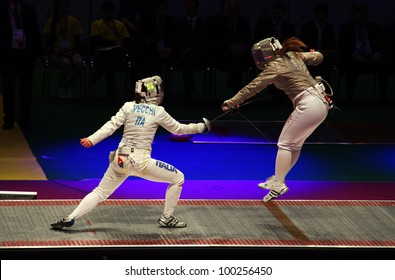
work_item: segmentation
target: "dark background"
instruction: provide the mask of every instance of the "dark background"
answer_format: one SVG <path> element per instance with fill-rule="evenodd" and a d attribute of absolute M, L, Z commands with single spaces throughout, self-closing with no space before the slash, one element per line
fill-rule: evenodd
<path fill-rule="evenodd" d="M 393 44 L 395 35 L 395 1 L 389 0 L 363 0 L 359 1 L 325 0 L 318 1 L 310 0 L 283 0 L 287 7 L 287 14 L 286 19 L 293 24 L 298 32 L 301 25 L 313 17 L 313 9 L 315 5 L 320 2 L 327 3 L 330 8 L 328 21 L 334 25 L 337 32 L 340 25 L 351 20 L 352 7 L 356 5 L 365 5 L 368 9 L 368 20 L 374 22 L 382 27 L 382 35 L 386 43 L 386 48 L 382 51 L 388 54 L 391 45 Z M 80 20 L 84 33 L 81 38 L 87 43 L 89 39 L 89 34 L 90 22 L 101 17 L 100 8 L 102 0 L 69 0 L 70 4 L 70 14 Z M 256 21 L 260 18 L 271 17 L 271 7 L 274 1 L 250 0 L 241 0 L 240 5 L 241 16 L 249 17 L 251 30 L 253 33 Z M 119 15 L 121 6 L 128 2 L 128 6 L 135 6 L 129 11 L 136 19 L 152 12 L 153 0 L 114 0 L 116 11 Z M 42 31 L 48 18 L 52 17 L 53 5 L 53 0 L 25 0 L 26 3 L 32 3 L 36 8 L 40 27 Z M 199 15 L 205 19 L 222 11 L 226 1 L 224 0 L 199 0 Z M 185 15 L 184 0 L 168 0 L 169 14 L 176 17 L 180 17 Z"/>
<path fill-rule="evenodd" d="M 312 18 L 314 5 L 321 2 L 327 3 L 330 8 L 328 19 L 337 28 L 343 23 L 350 20 L 353 6 L 361 4 L 369 8 L 369 20 L 388 28 L 395 25 L 394 13 L 395 9 L 395 1 L 389 0 L 362 0 L 358 1 L 326 0 L 317 1 L 311 0 L 283 0 L 287 7 L 287 19 L 298 28 L 304 22 Z M 70 4 L 70 13 L 79 19 L 84 30 L 84 37 L 88 38 L 89 23 L 93 20 L 100 18 L 100 6 L 102 1 L 98 0 L 69 0 Z M 253 29 L 258 18 L 271 16 L 271 7 L 274 1 L 250 0 L 241 0 L 240 5 L 241 15 L 250 18 L 251 27 Z M 37 10 L 40 27 L 44 28 L 45 23 L 48 18 L 52 16 L 53 0 L 25 0 L 24 2 L 33 4 Z M 214 15 L 222 10 L 225 2 L 224 0 L 199 0 L 199 16 L 206 18 Z M 152 11 L 153 0 L 113 0 L 118 14 L 122 2 L 132 2 L 136 7 L 135 12 L 143 15 Z M 185 15 L 184 0 L 168 0 L 169 13 L 177 18 Z"/>
<path fill-rule="evenodd" d="M 395 45 L 395 1 L 389 0 L 362 0 L 358 1 L 324 0 L 283 0 L 287 7 L 286 14 L 286 20 L 293 24 L 298 36 L 301 25 L 313 17 L 313 9 L 316 4 L 322 2 L 327 3 L 330 8 L 328 22 L 334 25 L 337 36 L 339 28 L 342 24 L 350 21 L 353 7 L 357 5 L 365 5 L 368 9 L 368 20 L 379 25 L 384 44 L 381 51 L 384 59 L 390 63 L 389 72 L 388 97 L 391 102 L 394 98 L 394 70 L 395 56 L 391 54 L 391 46 Z M 82 40 L 82 55 L 89 55 L 89 43 L 90 23 L 101 17 L 100 7 L 102 0 L 69 0 L 70 6 L 70 14 L 76 17 L 81 23 L 83 29 Z M 114 0 L 117 15 L 125 14 L 137 21 L 141 18 L 152 13 L 154 0 Z M 244 0 L 240 2 L 241 15 L 250 18 L 251 33 L 253 34 L 257 19 L 271 17 L 271 8 L 274 1 Z M 42 32 L 48 18 L 52 17 L 54 0 L 25 0 L 25 2 L 33 4 L 36 8 L 40 28 Z M 208 18 L 224 10 L 226 0 L 199 0 L 199 15 L 204 18 Z M 371 77 L 362 77 L 357 99 L 366 99 L 370 101 L 378 98 L 374 94 L 375 81 L 371 81 Z M 217 99 L 223 100 L 235 94 L 226 87 L 223 76 L 220 71 L 216 81 Z M 168 0 L 169 14 L 177 18 L 185 15 L 184 0 Z M 342 82 L 336 78 L 332 85 L 337 95 L 337 102 L 345 95 Z M 181 87 L 174 87 L 172 95 L 183 95 Z M 94 96 L 100 96 L 102 87 L 98 85 L 94 90 Z M 176 73 L 172 83 L 176 85 L 180 84 Z M 57 95 L 55 82 L 54 86 L 50 85 L 50 89 Z M 337 53 L 341 46 L 341 42 L 336 41 Z M 244 80 L 246 84 L 253 77 L 249 77 Z M 335 64 L 340 62 L 335 54 Z M 129 12 L 121 7 L 129 7 Z M 49 82 L 55 81 L 54 75 Z M 37 80 L 41 79 L 38 72 Z M 36 90 L 40 92 L 40 86 Z"/>

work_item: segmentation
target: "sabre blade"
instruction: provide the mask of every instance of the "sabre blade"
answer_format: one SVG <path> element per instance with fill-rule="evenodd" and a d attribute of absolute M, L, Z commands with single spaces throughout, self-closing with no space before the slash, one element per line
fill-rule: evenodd
<path fill-rule="evenodd" d="M 255 125 L 254 125 L 252 121 L 251 121 L 245 116 L 239 112 L 237 113 L 241 116 L 256 129 L 264 138 L 268 139 L 268 137 Z"/>
<path fill-rule="evenodd" d="M 246 102 L 242 104 L 238 105 L 237 109 L 241 109 L 240 108 L 255 102 L 264 100 L 273 96 L 270 96 L 263 96 L 263 97 L 253 100 Z M 234 110 L 229 110 L 210 120 L 210 122 L 213 122 L 229 113 L 233 111 Z M 275 94 L 273 97 L 275 97 L 281 94 Z"/>
<path fill-rule="evenodd" d="M 231 110 L 227 111 L 218 116 L 211 120 L 209 121 L 212 122 L 213 122 L 225 115 L 229 113 L 230 111 Z"/>

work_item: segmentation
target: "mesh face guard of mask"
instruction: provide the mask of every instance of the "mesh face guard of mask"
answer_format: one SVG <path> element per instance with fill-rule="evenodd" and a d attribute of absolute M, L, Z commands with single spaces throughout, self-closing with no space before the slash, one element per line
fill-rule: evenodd
<path fill-rule="evenodd" d="M 146 103 L 153 103 L 157 105 L 158 105 L 162 102 L 164 95 L 164 93 L 162 85 L 162 79 L 158 76 L 155 76 L 151 77 L 140 80 L 137 81 L 135 87 L 135 93 L 139 94 L 140 95 L 142 99 L 144 99 Z"/>
<path fill-rule="evenodd" d="M 280 43 L 276 38 L 272 37 L 260 41 L 260 42 L 254 44 L 251 50 L 252 55 L 255 63 L 257 67 L 262 71 L 267 64 L 267 63 L 275 59 L 277 56 L 275 53 L 275 51 L 283 49 Z"/>

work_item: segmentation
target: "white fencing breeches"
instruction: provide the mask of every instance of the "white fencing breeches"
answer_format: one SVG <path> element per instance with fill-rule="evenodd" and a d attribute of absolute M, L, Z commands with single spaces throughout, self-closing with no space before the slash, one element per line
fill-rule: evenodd
<path fill-rule="evenodd" d="M 179 200 L 179 199 L 184 181 L 184 174 L 179 170 L 170 164 L 151 158 L 149 151 L 138 150 L 128 157 L 122 157 L 124 164 L 122 169 L 118 164 L 118 155 L 116 155 L 114 160 L 110 164 L 99 184 L 95 189 L 82 200 L 80 204 L 69 217 L 77 218 L 87 213 L 97 206 L 98 203 L 105 200 L 130 176 L 134 176 L 156 182 L 167 182 L 169 185 L 166 191 L 165 200 L 165 204 L 163 214 L 166 217 L 173 215 L 174 210 Z"/>
<path fill-rule="evenodd" d="M 324 120 L 327 117 L 329 106 L 323 102 L 323 100 L 316 95 L 304 91 L 300 99 L 297 103 L 294 110 L 289 117 L 286 122 L 279 137 L 278 144 L 278 151 L 276 159 L 275 176 L 276 181 L 283 182 L 287 174 L 297 161 L 299 157 L 300 151 L 305 141 Z"/>

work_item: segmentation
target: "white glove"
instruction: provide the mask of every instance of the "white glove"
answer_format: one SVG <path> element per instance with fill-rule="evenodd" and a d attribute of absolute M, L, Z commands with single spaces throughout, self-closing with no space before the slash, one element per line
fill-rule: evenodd
<path fill-rule="evenodd" d="M 204 133 L 202 132 L 206 129 L 206 125 L 203 123 L 199 123 L 195 124 L 197 125 L 197 133 Z"/>

